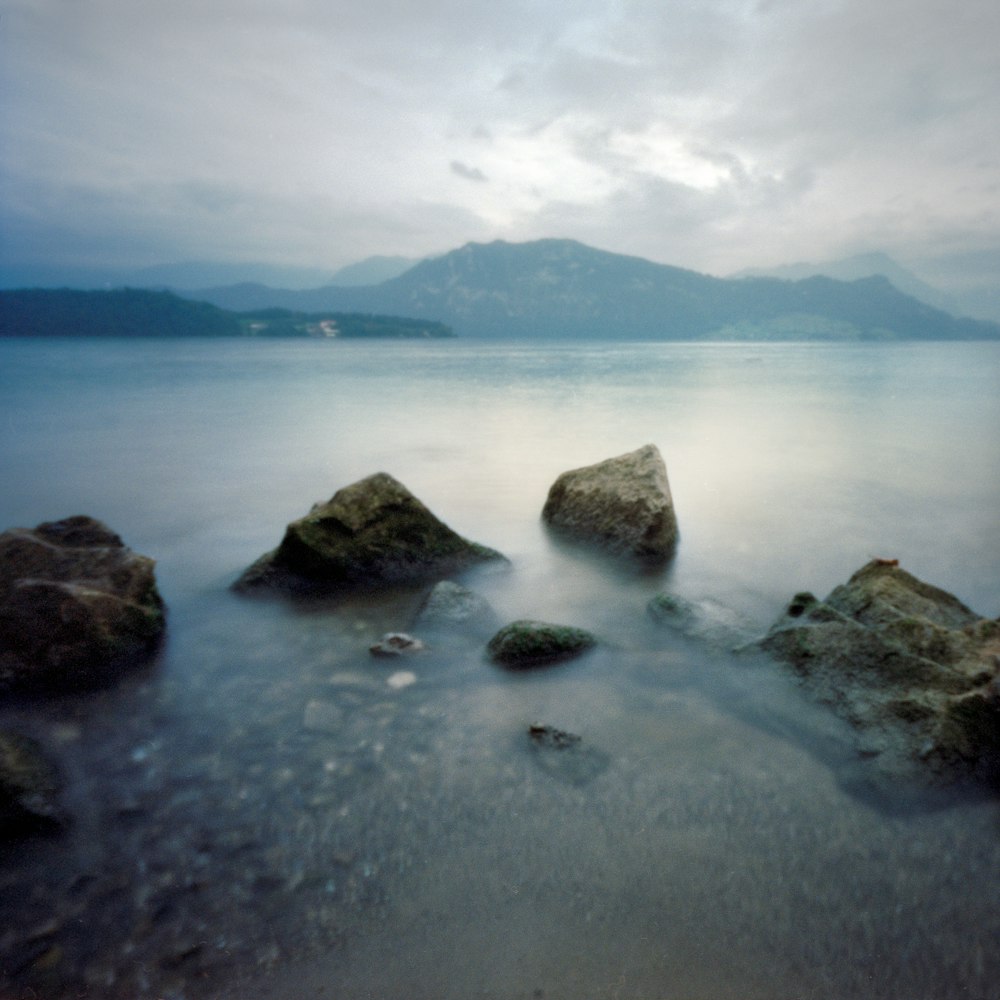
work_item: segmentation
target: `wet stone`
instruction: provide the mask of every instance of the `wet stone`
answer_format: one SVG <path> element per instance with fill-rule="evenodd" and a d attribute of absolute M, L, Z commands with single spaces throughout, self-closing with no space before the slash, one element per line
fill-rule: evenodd
<path fill-rule="evenodd" d="M 610 763 L 610 757 L 607 753 L 584 743 L 580 736 L 546 725 L 534 723 L 527 729 L 535 763 L 548 774 L 556 779 L 574 786 L 586 785 L 605 771 Z"/>

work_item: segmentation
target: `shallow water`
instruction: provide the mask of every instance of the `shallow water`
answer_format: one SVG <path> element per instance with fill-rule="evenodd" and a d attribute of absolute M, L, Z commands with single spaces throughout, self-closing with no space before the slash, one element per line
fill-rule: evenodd
<path fill-rule="evenodd" d="M 873 795 L 847 732 L 769 663 L 734 659 L 657 629 L 643 609 L 658 589 L 722 602 L 763 631 L 795 590 L 825 593 L 873 556 L 889 556 L 988 615 L 1000 602 L 1000 349 L 995 345 L 567 345 L 0 341 L 1 527 L 84 513 L 106 520 L 134 548 L 155 557 L 171 635 L 157 664 L 112 691 L 44 705 L 5 704 L 0 717 L 37 736 L 63 764 L 74 825 L 64 837 L 9 849 L 0 864 L 0 996 L 313 997 L 679 998 L 874 997 L 986 1000 L 998 982 L 1000 809 L 988 799 Z M 455 529 L 510 556 L 512 568 L 471 579 L 504 619 L 531 616 L 591 627 L 605 642 L 592 656 L 536 675 L 509 677 L 486 663 L 480 644 L 435 639 L 415 658 L 387 665 L 366 652 L 381 633 L 410 626 L 420 590 L 305 608 L 233 596 L 227 584 L 317 500 L 376 470 L 390 471 Z M 558 472 L 633 449 L 654 441 L 665 455 L 682 533 L 677 557 L 666 573 L 633 578 L 549 542 L 538 519 L 546 491 Z M 535 720 L 580 734 L 594 766 L 581 777 L 538 755 L 525 732 Z M 409 687 L 388 683 L 398 669 L 416 675 Z"/>

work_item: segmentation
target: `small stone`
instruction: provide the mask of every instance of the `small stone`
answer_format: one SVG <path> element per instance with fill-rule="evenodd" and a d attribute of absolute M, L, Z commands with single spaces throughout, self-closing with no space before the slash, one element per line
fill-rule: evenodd
<path fill-rule="evenodd" d="M 388 678 L 386 682 L 389 687 L 395 690 L 403 689 L 416 683 L 417 677 L 414 673 L 407 671 L 399 671 L 394 673 Z"/>
<path fill-rule="evenodd" d="M 531 620 L 518 620 L 499 630 L 490 641 L 487 648 L 490 656 L 496 663 L 511 669 L 528 669 L 576 657 L 596 645 L 596 639 L 591 633 L 579 628 Z"/>
<path fill-rule="evenodd" d="M 376 643 L 369 648 L 372 655 L 386 657 L 396 657 L 421 651 L 424 647 L 421 641 L 405 633 L 387 633 Z"/>

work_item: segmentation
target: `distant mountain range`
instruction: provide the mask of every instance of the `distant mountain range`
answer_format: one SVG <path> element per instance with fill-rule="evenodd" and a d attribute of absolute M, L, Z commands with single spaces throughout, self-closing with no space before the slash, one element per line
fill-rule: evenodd
<path fill-rule="evenodd" d="M 871 276 L 882 276 L 888 279 L 898 290 L 936 308 L 958 315 L 962 315 L 962 308 L 958 300 L 923 281 L 911 271 L 903 267 L 883 252 L 872 252 L 817 263 L 799 262 L 766 269 L 756 268 L 746 269 L 734 274 L 733 278 L 754 277 L 771 277 L 789 280 L 801 280 L 816 276 L 823 276 L 843 281 L 854 281 Z"/>
<path fill-rule="evenodd" d="M 328 310 L 381 313 L 444 322 L 460 336 L 547 339 L 567 338 L 661 340 L 708 339 L 738 340 L 791 339 L 1000 339 L 1000 324 L 957 317 L 902 292 L 883 275 L 846 281 L 819 275 L 795 280 L 776 277 L 718 278 L 637 258 L 598 250 L 571 240 L 549 239 L 526 243 L 472 243 L 444 255 L 421 261 L 397 276 L 375 285 L 348 287 L 329 285 L 307 290 L 277 289 L 253 282 L 210 288 L 186 294 L 234 311 L 279 307 L 310 313 Z"/>

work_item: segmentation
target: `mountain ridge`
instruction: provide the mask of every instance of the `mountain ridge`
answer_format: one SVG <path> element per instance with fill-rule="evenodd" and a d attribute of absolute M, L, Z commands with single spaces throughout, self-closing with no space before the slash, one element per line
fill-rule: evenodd
<path fill-rule="evenodd" d="M 326 309 L 384 313 L 444 322 L 460 336 L 473 338 L 670 340 L 735 339 L 1000 339 L 1000 324 L 954 316 L 899 291 L 887 278 L 875 276 L 847 282 L 819 275 L 795 281 L 769 277 L 722 278 L 591 247 L 573 240 L 552 238 L 523 243 L 469 243 L 445 254 L 420 261 L 402 274 L 374 286 L 346 287 L 329 286 L 300 291 L 245 284 L 186 293 L 231 310 L 283 307 L 310 313 Z"/>

